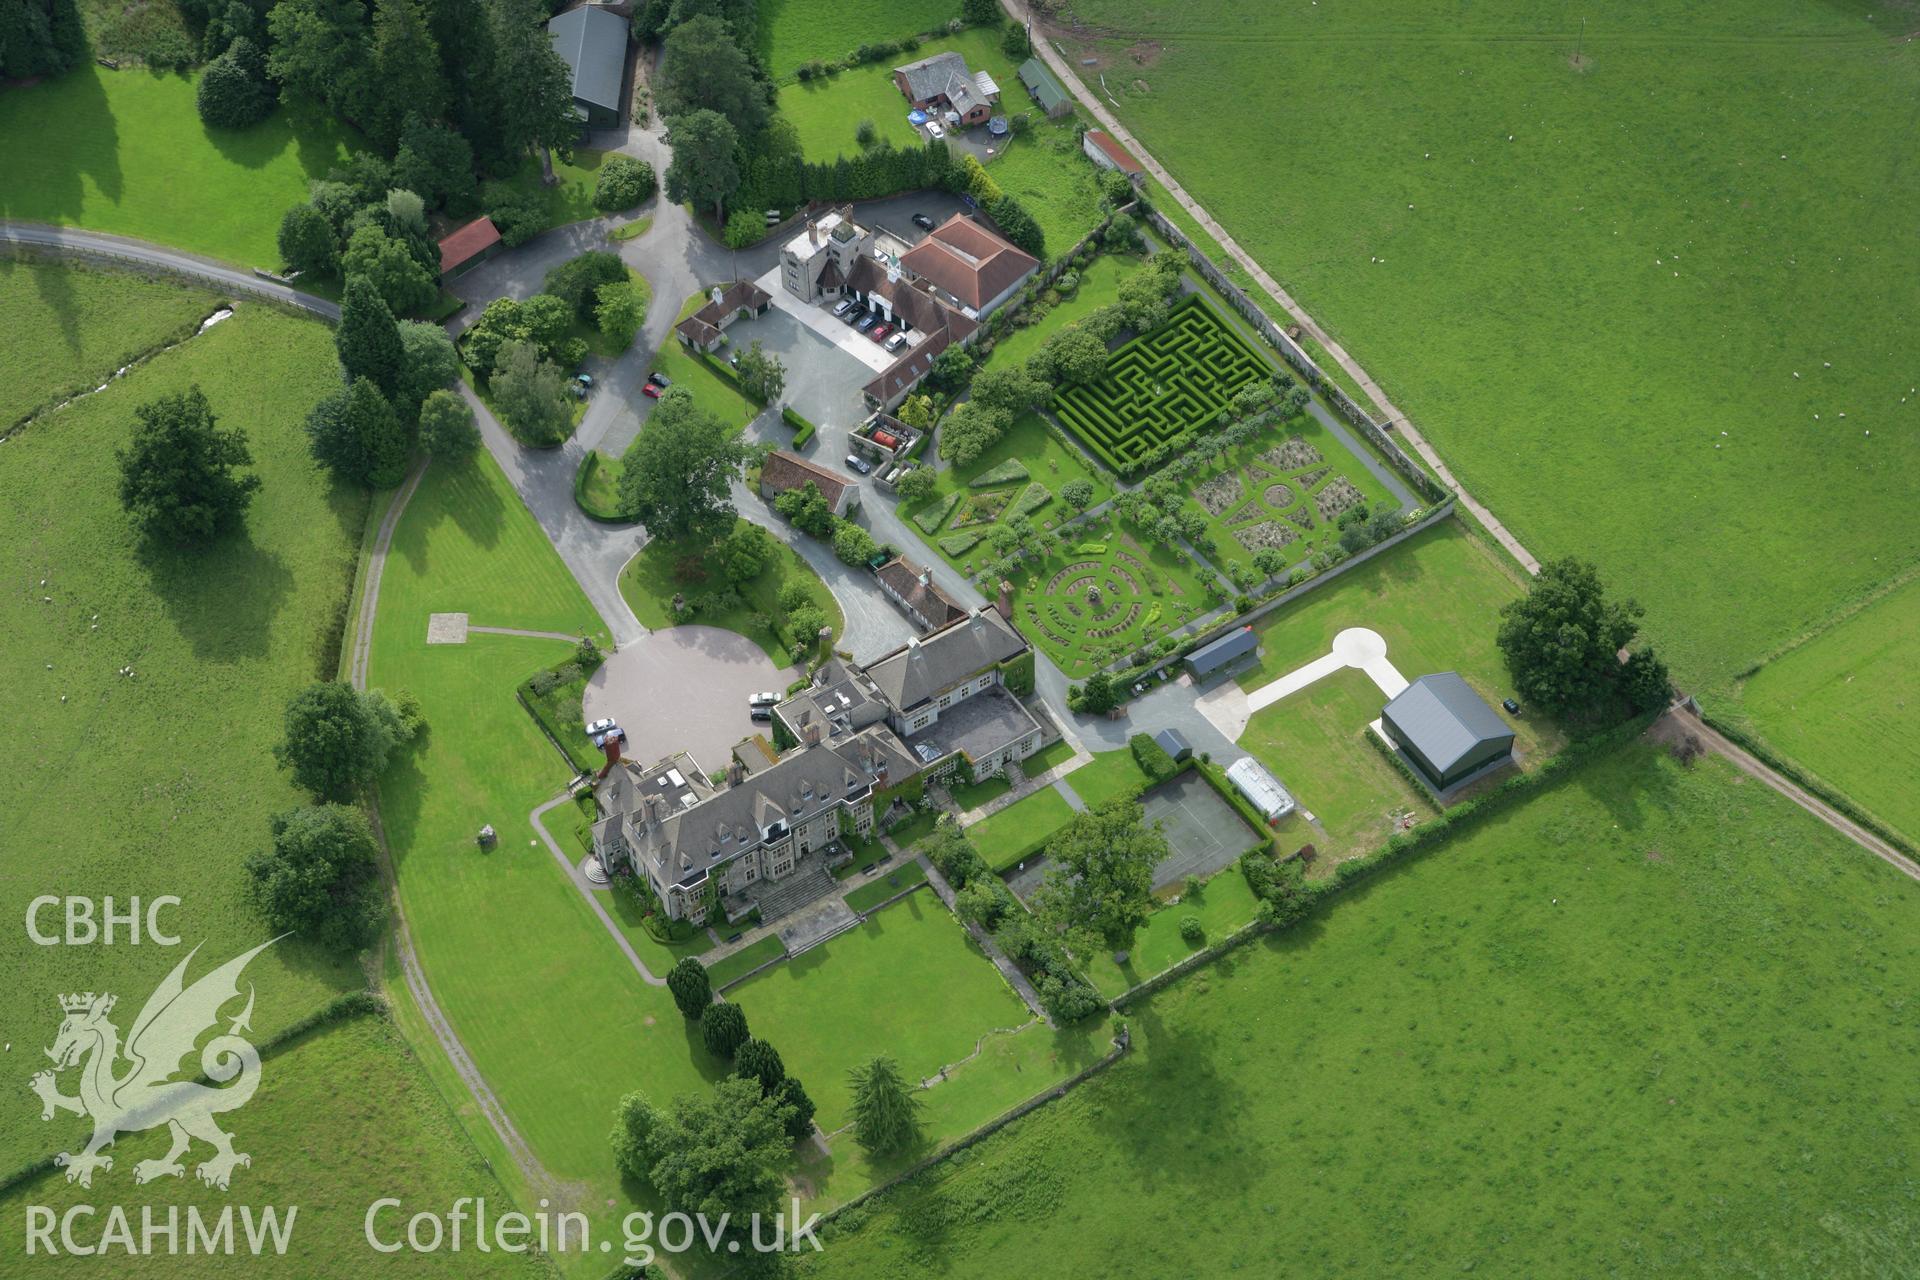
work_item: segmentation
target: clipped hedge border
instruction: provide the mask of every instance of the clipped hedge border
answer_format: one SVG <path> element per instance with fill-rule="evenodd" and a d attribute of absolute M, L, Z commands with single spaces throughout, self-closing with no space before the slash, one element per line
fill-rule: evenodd
<path fill-rule="evenodd" d="M 816 425 L 789 407 L 783 406 L 781 410 L 781 416 L 784 423 L 795 431 L 791 441 L 793 447 L 798 448 L 809 442 L 816 432 Z"/>
<path fill-rule="evenodd" d="M 633 517 L 610 509 L 594 505 L 587 496 L 587 488 L 601 464 L 601 456 L 597 450 L 588 450 L 576 472 L 573 488 L 573 494 L 576 504 L 589 518 L 602 523 L 624 524 L 633 522 Z"/>

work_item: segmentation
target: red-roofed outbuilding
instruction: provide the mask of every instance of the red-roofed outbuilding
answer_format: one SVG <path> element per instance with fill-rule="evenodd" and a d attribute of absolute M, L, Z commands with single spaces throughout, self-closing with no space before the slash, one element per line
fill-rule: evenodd
<path fill-rule="evenodd" d="M 489 217 L 483 216 L 455 230 L 439 241 L 442 276 L 451 276 L 493 255 L 502 245 L 501 235 Z"/>

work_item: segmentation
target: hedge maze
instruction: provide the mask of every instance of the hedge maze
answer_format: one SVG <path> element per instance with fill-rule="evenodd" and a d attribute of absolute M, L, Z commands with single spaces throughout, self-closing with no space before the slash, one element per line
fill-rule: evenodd
<path fill-rule="evenodd" d="M 1104 375 L 1095 383 L 1070 386 L 1057 393 L 1051 406 L 1056 416 L 1115 470 L 1126 475 L 1139 470 L 1151 452 L 1215 420 L 1239 388 L 1270 375 L 1270 365 L 1199 296 L 1190 295 L 1176 305 L 1165 324 L 1124 344 L 1110 355 Z"/>

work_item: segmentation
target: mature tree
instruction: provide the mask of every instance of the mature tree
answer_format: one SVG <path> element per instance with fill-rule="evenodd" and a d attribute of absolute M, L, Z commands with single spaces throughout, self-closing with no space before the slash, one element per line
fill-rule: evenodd
<path fill-rule="evenodd" d="M 572 96 L 571 72 L 565 60 L 554 50 L 546 25 L 548 9 L 537 0 L 496 0 L 491 7 L 496 64 L 494 82 L 498 91 L 498 120 L 504 144 L 512 151 L 538 151 L 546 179 L 552 181 L 551 148 L 570 146 L 579 129 Z"/>
<path fill-rule="evenodd" d="M 570 258 L 548 271 L 544 279 L 543 292 L 559 299 L 582 320 L 591 318 L 597 290 L 604 284 L 629 280 L 628 268 L 616 253 L 605 251 L 589 251 Z"/>
<path fill-rule="evenodd" d="M 651 164 L 625 155 L 615 154 L 605 157 L 597 176 L 593 200 L 595 208 L 605 212 L 632 209 L 653 195 L 658 183 Z"/>
<path fill-rule="evenodd" d="M 650 1183 L 653 1163 L 652 1141 L 660 1123 L 660 1113 L 637 1091 L 622 1096 L 617 1108 L 615 1123 L 610 1135 L 616 1165 L 624 1176 L 643 1183 Z"/>
<path fill-rule="evenodd" d="M 731 530 L 736 514 L 731 502 L 731 483 L 738 477 L 747 449 L 717 417 L 696 407 L 691 392 L 679 385 L 665 391 L 629 453 L 619 481 L 620 505 L 657 536 L 695 545 L 710 545 Z"/>
<path fill-rule="evenodd" d="M 1006 900 L 993 884 L 983 878 L 970 883 L 955 896 L 955 911 L 963 919 L 990 931 L 996 927 L 1007 909 Z"/>
<path fill-rule="evenodd" d="M 402 321 L 397 325 L 403 353 L 403 362 L 399 389 L 394 398 L 396 410 L 409 419 L 416 417 L 420 406 L 433 391 L 449 387 L 459 379 L 460 358 L 452 340 L 441 326 L 426 322 Z"/>
<path fill-rule="evenodd" d="M 630 280 L 622 280 L 601 285 L 595 293 L 594 320 L 599 331 L 615 348 L 623 350 L 630 346 L 644 324 L 648 301 L 644 286 Z"/>
<path fill-rule="evenodd" d="M 278 234 L 278 248 L 283 263 L 288 270 L 307 275 L 331 275 L 339 268 L 338 248 L 334 229 L 325 216 L 309 203 L 291 207 L 284 216 Z"/>
<path fill-rule="evenodd" d="M 319 463 L 343 478 L 375 488 L 390 488 L 403 480 L 412 442 L 405 423 L 372 379 L 362 378 L 321 400 L 308 415 L 305 423 L 310 450 Z"/>
<path fill-rule="evenodd" d="M 60 74 L 78 63 L 86 55 L 87 43 L 82 20 L 75 0 L 8 0 L 0 5 L 0 80 Z"/>
<path fill-rule="evenodd" d="M 990 407 L 976 399 L 965 402 L 948 415 L 939 428 L 939 455 L 959 466 L 969 465 L 1001 439 L 1013 419 L 1006 411 Z"/>
<path fill-rule="evenodd" d="M 695 957 L 687 956 L 680 959 L 667 975 L 667 986 L 677 1006 L 684 1016 L 691 1019 L 699 1017 L 713 1003 L 711 983 L 705 966 Z"/>
<path fill-rule="evenodd" d="M 366 7 L 362 0 L 277 0 L 267 19 L 271 42 L 268 63 L 271 76 L 289 91 L 325 105 L 355 122 L 366 120 L 374 95 L 372 61 Z"/>
<path fill-rule="evenodd" d="M 835 554 L 842 562 L 857 568 L 869 564 L 878 553 L 879 547 L 876 541 L 865 528 L 846 520 L 841 520 L 834 526 L 833 543 Z"/>
<path fill-rule="evenodd" d="M 1094 488 L 1090 480 L 1083 478 L 1077 478 L 1067 482 L 1061 487 L 1060 495 L 1066 503 L 1077 511 L 1084 511 L 1091 503 L 1094 493 Z"/>
<path fill-rule="evenodd" d="M 491 171 L 505 170 L 516 158 L 513 148 L 504 140 L 499 103 L 508 88 L 497 82 L 497 54 L 494 23 L 469 0 L 425 0 L 429 29 L 441 54 L 443 83 L 448 86 L 450 100 L 447 116 L 449 125 L 471 147 L 474 158 Z M 430 192 L 414 187 L 430 199 Z"/>
<path fill-rule="evenodd" d="M 962 0 L 961 17 L 964 22 L 970 25 L 998 25 L 1003 21 L 1004 15 L 997 0 Z"/>
<path fill-rule="evenodd" d="M 729 1214 L 743 1223 L 755 1213 L 771 1213 L 785 1189 L 785 1168 L 792 1144 L 787 1131 L 790 1110 L 779 1098 L 765 1096 L 756 1081 L 732 1077 L 719 1082 L 710 1094 L 677 1097 L 669 1110 L 659 1115 L 646 1144 L 654 1157 L 650 1180 L 670 1209 L 690 1214 L 703 1213 L 712 1221 Z"/>
<path fill-rule="evenodd" d="M 1008 23 L 1002 35 L 1001 46 L 1002 52 L 1010 59 L 1017 62 L 1032 56 L 1033 51 L 1024 25 L 1017 23 Z"/>
<path fill-rule="evenodd" d="M 424 199 L 416 193 L 402 188 L 388 190 L 385 199 L 386 224 L 396 236 L 404 239 L 411 245 L 415 238 L 424 240 L 427 236 L 428 224 Z"/>
<path fill-rule="evenodd" d="M 668 201 L 712 206 L 716 222 L 724 221 L 725 203 L 739 187 L 742 176 L 735 157 L 740 136 L 725 116 L 710 110 L 692 110 L 667 119 L 668 138 L 674 156 L 665 176 L 665 190 Z"/>
<path fill-rule="evenodd" d="M 741 1007 L 735 1003 L 723 1001 L 707 1005 L 700 1013 L 699 1020 L 703 1041 L 709 1051 L 716 1056 L 731 1059 L 740 1047 L 749 1037 L 747 1020 Z"/>
<path fill-rule="evenodd" d="M 331 681 L 312 684 L 289 701 L 284 718 L 284 740 L 273 750 L 282 766 L 290 770 L 294 783 L 323 801 L 349 802 L 384 770 L 392 749 L 410 740 L 418 725 L 378 691 L 361 691 L 343 682 Z"/>
<path fill-rule="evenodd" d="M 520 318 L 529 339 L 543 357 L 562 361 L 567 334 L 575 315 L 566 301 L 551 294 L 544 293 L 534 295 L 521 303 Z"/>
<path fill-rule="evenodd" d="M 471 458 L 481 442 L 472 408 L 458 393 L 448 390 L 436 390 L 427 396 L 420 408 L 417 441 L 423 450 L 436 460 L 455 463 Z"/>
<path fill-rule="evenodd" d="M 1068 383 L 1090 383 L 1104 375 L 1108 359 L 1106 344 L 1088 329 L 1076 325 L 1064 329 L 1046 344 L 1045 354 L 1052 367 L 1053 375 L 1058 381 Z"/>
<path fill-rule="evenodd" d="M 1160 255 L 1149 264 L 1153 269 L 1136 272 L 1124 279 L 1117 290 L 1118 306 L 1126 327 L 1138 332 L 1147 332 L 1165 322 L 1171 306 L 1170 296 L 1177 288 L 1179 277 L 1159 269 Z"/>
<path fill-rule="evenodd" d="M 721 19 L 708 15 L 695 17 L 670 31 L 665 40 L 656 91 L 661 114 L 669 117 L 707 109 L 721 114 L 743 135 L 753 136 L 765 127 L 772 113 L 772 89 L 756 64 Z"/>
<path fill-rule="evenodd" d="M 449 97 L 442 76 L 440 55 L 419 0 L 376 0 L 372 25 L 373 101 L 367 131 L 386 148 L 393 149 L 399 145 L 410 112 L 432 120 L 442 115 Z"/>
<path fill-rule="evenodd" d="M 342 258 L 342 272 L 347 276 L 364 275 L 394 316 L 411 314 L 427 307 L 435 299 L 437 288 L 433 274 L 422 264 L 404 239 L 396 238 L 381 226 L 364 222 L 352 231 Z"/>
<path fill-rule="evenodd" d="M 803 531 L 817 537 L 831 536 L 834 525 L 834 517 L 825 499 L 814 482 L 808 481 L 803 487 L 781 493 L 774 500 L 774 509 Z"/>
<path fill-rule="evenodd" d="M 500 297 L 490 302 L 481 314 L 462 336 L 460 344 L 464 360 L 475 373 L 482 376 L 489 376 L 496 366 L 500 349 L 509 342 L 526 340 L 531 336 L 521 314 L 522 309 L 519 301 L 510 297 Z"/>
<path fill-rule="evenodd" d="M 209 126 L 232 129 L 244 128 L 259 122 L 272 112 L 278 100 L 278 88 L 268 76 L 266 59 L 254 42 L 243 37 L 233 41 L 224 52 L 206 67 L 196 93 L 196 108 L 203 122 Z"/>
<path fill-rule="evenodd" d="M 718 547 L 718 557 L 723 574 L 732 584 L 743 584 L 759 576 L 779 552 L 778 544 L 767 530 L 753 523 L 741 521 Z"/>
<path fill-rule="evenodd" d="M 1011 417 L 1042 405 L 1050 398 L 1053 389 L 1046 379 L 1037 375 L 1028 364 L 989 365 L 973 378 L 969 402 L 982 407 L 1001 411 Z"/>
<path fill-rule="evenodd" d="M 761 402 L 770 404 L 777 401 L 785 386 L 785 366 L 779 358 L 764 351 L 760 340 L 754 339 L 746 350 L 739 353 L 737 369 L 740 380 L 749 394 Z"/>
<path fill-rule="evenodd" d="M 341 305 L 341 319 L 335 331 L 336 345 L 342 369 L 348 379 L 369 378 L 387 394 L 394 395 L 406 382 L 407 352 L 392 312 L 371 278 L 360 274 L 349 274 Z"/>
<path fill-rule="evenodd" d="M 937 419 L 937 413 L 931 396 L 923 393 L 909 395 L 896 412 L 896 417 L 907 426 L 923 431 L 931 428 Z"/>
<path fill-rule="evenodd" d="M 975 367 L 974 357 L 966 347 L 955 344 L 947 347 L 935 358 L 927 380 L 928 387 L 935 391 L 952 391 L 963 385 Z"/>
<path fill-rule="evenodd" d="M 734 1067 L 736 1076 L 755 1080 L 760 1086 L 763 1093 L 773 1093 L 786 1074 L 783 1062 L 778 1052 L 770 1042 L 757 1037 L 750 1037 L 739 1046 L 735 1056 Z"/>
<path fill-rule="evenodd" d="M 220 429 L 202 390 L 195 384 L 186 392 L 165 396 L 135 408 L 137 422 L 127 448 L 118 451 L 120 502 L 143 535 L 178 544 L 207 540 L 239 523 L 261 482 L 257 476 L 236 474 L 236 469 L 253 464 L 244 432 Z"/>
<path fill-rule="evenodd" d="M 365 814 L 355 807 L 331 803 L 305 807 L 275 815 L 270 819 L 271 847 L 251 854 L 246 861 L 252 893 L 272 929 L 309 934 L 331 950 L 354 951 L 376 939 L 386 917 L 386 898 L 379 880 L 375 839 Z"/>
<path fill-rule="evenodd" d="M 751 208 L 735 208 L 727 219 L 721 238 L 729 248 L 737 251 L 751 247 L 765 237 L 767 230 L 763 217 Z"/>
<path fill-rule="evenodd" d="M 1636 712 L 1652 711 L 1666 706 L 1672 700 L 1673 694 L 1669 673 L 1663 661 L 1657 657 L 1651 648 L 1633 651 L 1623 667 L 1621 689 L 1629 707 Z"/>
<path fill-rule="evenodd" d="M 936 490 L 938 482 L 936 473 L 929 467 L 921 466 L 913 469 L 899 479 L 896 484 L 896 489 L 903 502 L 919 502 L 930 498 Z"/>
<path fill-rule="evenodd" d="M 790 1075 L 783 1078 L 774 1092 L 774 1097 L 792 1110 L 786 1126 L 788 1138 L 796 1142 L 803 1140 L 811 1135 L 816 1106 L 797 1078 Z"/>
<path fill-rule="evenodd" d="M 1159 823 L 1146 823 L 1140 804 L 1124 800 L 1076 815 L 1047 844 L 1049 872 L 1036 897 L 1036 915 L 1054 927 L 1082 937 L 1098 937 L 1111 947 L 1125 948 L 1152 910 L 1153 869 L 1168 856 L 1168 844 Z"/>
<path fill-rule="evenodd" d="M 559 367 L 541 358 L 533 342 L 518 339 L 501 347 L 489 385 L 494 403 L 507 427 L 524 443 L 537 447 L 547 447 L 561 443 L 571 431 L 572 413 L 566 377 Z"/>
<path fill-rule="evenodd" d="M 986 210 L 1007 240 L 1039 260 L 1045 262 L 1046 252 L 1044 231 L 1030 212 L 1015 197 L 1003 196 L 987 205 Z"/>
<path fill-rule="evenodd" d="M 429 207 L 461 213 L 471 210 L 476 196 L 473 147 L 460 133 L 433 123 L 416 112 L 408 115 L 401 130 L 399 150 L 393 165 L 393 181 L 401 187 L 417 193 Z"/>
<path fill-rule="evenodd" d="M 870 1154 L 890 1153 L 912 1145 L 919 1139 L 919 1100 L 910 1089 L 893 1058 L 878 1056 L 850 1071 L 849 1077 L 853 1090 L 852 1114 L 856 1140 Z"/>
<path fill-rule="evenodd" d="M 1557 717 L 1579 718 L 1605 712 L 1620 689 L 1623 667 L 1617 654 L 1633 641 L 1642 609 L 1637 603 L 1608 601 L 1596 568 L 1589 562 L 1571 558 L 1548 562 L 1532 580 L 1527 595 L 1504 606 L 1497 641 L 1522 698 Z"/>
<path fill-rule="evenodd" d="M 710 15 L 725 21 L 731 30 L 737 43 L 744 48 L 754 47 L 758 31 L 759 11 L 757 0 L 670 0 L 661 30 L 669 31 L 700 16 Z"/>
<path fill-rule="evenodd" d="M 1089 714 L 1103 714 L 1113 709 L 1119 703 L 1119 691 L 1110 675 L 1103 671 L 1098 671 L 1089 677 L 1084 684 L 1070 691 L 1070 699 L 1073 709 Z"/>

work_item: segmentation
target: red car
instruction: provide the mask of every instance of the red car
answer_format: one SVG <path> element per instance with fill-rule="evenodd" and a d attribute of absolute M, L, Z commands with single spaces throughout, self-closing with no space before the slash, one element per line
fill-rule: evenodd
<path fill-rule="evenodd" d="M 662 387 L 652 382 L 644 384 L 642 390 L 643 394 L 649 398 L 659 398 L 663 391 Z"/>
<path fill-rule="evenodd" d="M 868 331 L 867 336 L 877 342 L 883 342 L 892 331 L 891 325 L 883 324 L 878 324 Z"/>

